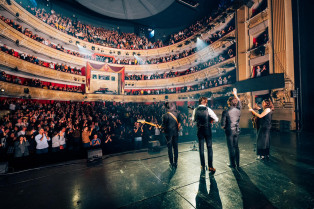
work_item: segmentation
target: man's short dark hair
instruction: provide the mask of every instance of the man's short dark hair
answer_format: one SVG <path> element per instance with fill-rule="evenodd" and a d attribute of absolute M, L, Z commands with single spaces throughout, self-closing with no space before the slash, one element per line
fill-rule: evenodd
<path fill-rule="evenodd" d="M 205 101 L 207 105 L 208 99 L 207 97 L 200 97 L 199 102 L 199 104 L 205 103 Z"/>
<path fill-rule="evenodd" d="M 176 108 L 176 104 L 173 102 L 166 102 L 165 105 L 168 110 L 175 110 Z"/>
<path fill-rule="evenodd" d="M 231 96 L 230 98 L 229 96 L 228 103 L 231 107 L 236 107 L 238 103 L 238 101 L 235 97 Z"/>

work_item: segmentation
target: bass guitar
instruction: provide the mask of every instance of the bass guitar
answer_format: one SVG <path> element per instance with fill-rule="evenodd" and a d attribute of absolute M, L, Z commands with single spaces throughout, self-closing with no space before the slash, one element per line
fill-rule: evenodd
<path fill-rule="evenodd" d="M 160 129 L 163 127 L 160 125 L 145 121 L 144 119 L 140 119 L 136 121 L 143 124 L 146 124 L 156 127 Z"/>

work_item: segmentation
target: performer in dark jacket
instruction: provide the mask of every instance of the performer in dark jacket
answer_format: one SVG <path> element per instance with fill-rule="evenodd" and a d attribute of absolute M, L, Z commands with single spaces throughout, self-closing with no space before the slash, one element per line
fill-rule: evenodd
<path fill-rule="evenodd" d="M 181 121 L 181 117 L 179 112 L 176 108 L 176 104 L 174 103 L 168 103 L 167 101 L 166 105 L 166 109 L 167 113 L 165 113 L 162 117 L 162 126 L 165 133 L 166 139 L 167 140 L 168 154 L 171 168 L 175 169 L 177 168 L 178 156 L 178 133 Z"/>
<path fill-rule="evenodd" d="M 200 153 L 201 170 L 205 170 L 204 146 L 204 140 L 205 140 L 207 148 L 208 158 L 208 170 L 213 174 L 214 174 L 216 170 L 213 166 L 213 161 L 212 140 L 211 121 L 218 122 L 218 118 L 214 112 L 209 108 L 207 106 L 208 99 L 205 97 L 201 97 L 199 100 L 199 106 L 193 111 L 192 120 L 197 123 L 197 127 L 198 129 L 197 133 L 199 144 L 199 155 Z"/>
<path fill-rule="evenodd" d="M 272 115 L 273 110 L 274 112 L 274 107 L 272 101 L 269 99 L 267 99 L 262 102 L 263 112 L 260 114 L 253 110 L 249 104 L 249 111 L 253 114 L 258 117 L 259 123 L 259 125 L 257 131 L 257 154 L 261 160 L 262 159 L 269 158 L 270 140 L 270 134 Z"/>
<path fill-rule="evenodd" d="M 234 87 L 233 92 L 234 96 L 230 97 L 228 100 L 228 109 L 222 112 L 221 127 L 226 130 L 225 131 L 227 142 L 228 149 L 229 153 L 229 158 L 230 162 L 229 167 L 236 168 L 234 167 L 239 167 L 240 156 L 238 144 L 239 128 L 239 123 L 241 112 L 241 103 L 237 95 L 237 91 Z"/>

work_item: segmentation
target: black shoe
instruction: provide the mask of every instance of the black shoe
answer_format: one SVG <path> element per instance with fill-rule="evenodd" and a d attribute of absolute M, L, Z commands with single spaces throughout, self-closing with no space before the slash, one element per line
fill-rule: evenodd
<path fill-rule="evenodd" d="M 228 167 L 232 168 L 236 168 L 236 165 L 228 164 L 227 163 Z"/>
<path fill-rule="evenodd" d="M 172 168 L 177 169 L 177 163 L 175 163 L 171 165 L 174 167 Z"/>
<path fill-rule="evenodd" d="M 169 166 L 170 169 L 173 170 L 173 164 L 170 163 Z"/>
<path fill-rule="evenodd" d="M 216 169 L 212 167 L 208 167 L 208 169 L 211 175 L 215 174 L 216 170 Z"/>

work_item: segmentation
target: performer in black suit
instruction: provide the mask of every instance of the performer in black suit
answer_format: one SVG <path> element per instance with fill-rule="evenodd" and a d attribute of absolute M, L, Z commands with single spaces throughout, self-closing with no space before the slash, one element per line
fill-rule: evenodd
<path fill-rule="evenodd" d="M 201 97 L 199 100 L 199 106 L 193 111 L 192 120 L 197 123 L 197 127 L 198 129 L 197 133 L 199 144 L 199 155 L 200 153 L 201 170 L 205 170 L 204 146 L 204 140 L 206 143 L 208 155 L 208 170 L 213 174 L 214 174 L 216 170 L 213 166 L 213 159 L 212 142 L 212 138 L 211 123 L 212 121 L 217 122 L 218 122 L 218 118 L 214 112 L 209 108 L 207 106 L 208 99 L 205 97 Z"/>
<path fill-rule="evenodd" d="M 170 168 L 175 169 L 177 168 L 178 156 L 178 134 L 180 126 L 181 121 L 181 117 L 179 112 L 176 108 L 176 104 L 167 102 L 166 107 L 167 113 L 164 114 L 162 118 L 162 126 L 165 133 L 167 143 L 169 160 L 170 162 Z"/>
<path fill-rule="evenodd" d="M 258 155 L 260 159 L 269 159 L 270 139 L 270 134 L 272 115 L 273 110 L 274 112 L 274 107 L 272 101 L 269 99 L 267 99 L 262 102 L 263 112 L 260 114 L 256 112 L 252 109 L 250 105 L 249 106 L 249 111 L 257 117 L 259 121 L 258 122 L 259 125 L 257 131 L 257 155 Z"/>
<path fill-rule="evenodd" d="M 238 144 L 239 128 L 239 123 L 241 112 L 241 103 L 237 95 L 237 91 L 234 87 L 233 92 L 233 96 L 228 99 L 228 109 L 222 112 L 221 127 L 226 130 L 225 131 L 227 142 L 228 149 L 229 153 L 229 158 L 230 162 L 229 167 L 236 168 L 234 167 L 239 167 L 239 161 L 240 156 Z"/>

